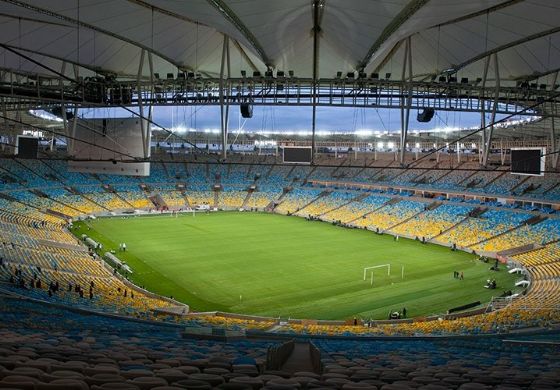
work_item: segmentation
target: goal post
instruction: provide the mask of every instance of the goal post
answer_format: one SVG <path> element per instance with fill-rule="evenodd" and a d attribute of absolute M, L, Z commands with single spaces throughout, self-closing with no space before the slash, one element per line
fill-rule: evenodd
<path fill-rule="evenodd" d="M 391 264 L 384 264 L 380 265 L 372 266 L 368 267 L 364 267 L 363 272 L 363 278 L 364 282 L 367 278 L 367 275 L 368 271 L 370 272 L 371 276 L 371 280 L 370 282 L 372 286 L 373 284 L 373 273 L 374 269 L 382 268 L 383 267 L 387 267 L 387 275 L 390 276 Z"/>
<path fill-rule="evenodd" d="M 374 271 L 376 269 L 384 267 L 387 267 L 387 276 L 391 277 L 391 264 L 383 264 L 379 265 L 366 267 L 364 267 L 363 272 L 363 280 L 366 281 L 368 272 L 370 273 L 370 284 L 373 285 Z M 404 274 L 405 269 L 404 265 L 401 265 L 401 279 L 404 280 Z"/>
<path fill-rule="evenodd" d="M 384 265 L 379 265 L 375 266 L 365 267 L 363 270 L 363 280 L 366 280 L 367 272 L 370 270 L 377 269 L 375 268 L 387 267 L 387 275 L 390 276 L 390 272 L 391 266 L 390 264 L 382 264 Z M 372 270 L 371 272 L 373 272 Z"/>

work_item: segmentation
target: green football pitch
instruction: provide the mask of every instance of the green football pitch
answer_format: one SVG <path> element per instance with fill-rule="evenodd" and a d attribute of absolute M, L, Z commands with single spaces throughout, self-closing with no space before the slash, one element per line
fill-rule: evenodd
<path fill-rule="evenodd" d="M 183 214 L 176 218 L 169 215 L 103 218 L 76 223 L 73 232 L 78 236 L 84 233 L 102 243 L 104 252 L 111 249 L 134 270 L 131 278 L 136 284 L 161 295 L 170 296 L 188 304 L 196 311 L 222 311 L 287 318 L 343 319 L 358 316 L 363 318 L 386 319 L 390 311 L 406 307 L 409 317 L 441 313 L 450 308 L 477 301 L 488 302 L 492 296 L 513 288 L 515 277 L 507 273 L 504 266 L 497 272 L 489 271 L 491 264 L 478 261 L 474 255 L 461 252 L 452 252 L 449 248 L 403 239 L 396 241 L 390 235 L 378 235 L 368 231 L 334 226 L 323 222 L 312 222 L 301 218 L 261 213 L 219 212 L 206 214 Z M 363 281 L 364 267 L 391 264 L 390 276 L 386 267 L 373 269 L 373 287 L 370 272 Z M 498 287 L 495 291 L 483 287 L 488 278 L 496 278 Z M 464 280 L 453 279 L 453 271 L 464 272 Z M 118 252 L 118 244 L 126 242 L 127 252 Z"/>

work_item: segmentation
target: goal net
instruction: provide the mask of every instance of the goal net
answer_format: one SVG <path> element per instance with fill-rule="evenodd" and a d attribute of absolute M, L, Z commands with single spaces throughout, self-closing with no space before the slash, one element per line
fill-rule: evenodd
<path fill-rule="evenodd" d="M 384 264 L 380 265 L 372 266 L 368 267 L 364 267 L 363 272 L 363 280 L 365 281 L 367 278 L 368 272 L 370 275 L 370 279 L 371 283 L 369 284 L 373 285 L 374 277 L 374 270 L 381 268 L 387 268 L 387 275 L 390 276 L 391 265 L 389 264 Z"/>

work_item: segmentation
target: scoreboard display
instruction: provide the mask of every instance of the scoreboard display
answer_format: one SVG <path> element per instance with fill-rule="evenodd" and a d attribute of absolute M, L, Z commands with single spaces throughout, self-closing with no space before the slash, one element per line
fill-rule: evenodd
<path fill-rule="evenodd" d="M 546 148 L 511 148 L 511 173 L 514 174 L 520 175 L 543 176 L 545 169 L 545 160 Z"/>
<path fill-rule="evenodd" d="M 311 147 L 283 147 L 283 162 L 286 163 L 311 164 L 312 156 L 312 151 Z"/>

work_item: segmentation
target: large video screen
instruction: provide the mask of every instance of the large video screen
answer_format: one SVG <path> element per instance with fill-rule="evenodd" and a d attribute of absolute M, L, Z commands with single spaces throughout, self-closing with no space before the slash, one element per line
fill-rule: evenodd
<path fill-rule="evenodd" d="M 28 159 L 37 159 L 39 140 L 35 137 L 29 137 L 18 135 L 17 138 L 17 143 L 16 154 L 19 158 Z"/>
<path fill-rule="evenodd" d="M 545 167 L 545 158 L 546 148 L 511 148 L 511 174 L 540 176 L 544 175 Z"/>
<path fill-rule="evenodd" d="M 108 118 L 106 119 L 78 119 L 76 127 L 75 136 L 69 145 L 69 153 L 72 158 L 68 165 L 70 171 L 135 176 L 150 176 L 150 162 L 137 162 L 143 158 L 144 150 L 144 142 L 141 131 L 141 119 L 135 118 Z M 147 143 L 149 146 L 150 138 L 148 133 Z"/>
<path fill-rule="evenodd" d="M 311 147 L 283 147 L 283 162 L 287 163 L 311 164 L 312 154 Z"/>

